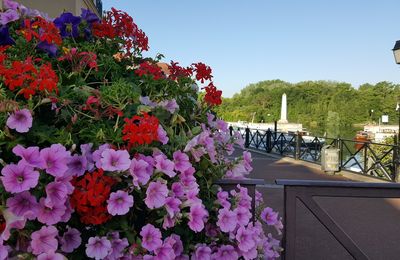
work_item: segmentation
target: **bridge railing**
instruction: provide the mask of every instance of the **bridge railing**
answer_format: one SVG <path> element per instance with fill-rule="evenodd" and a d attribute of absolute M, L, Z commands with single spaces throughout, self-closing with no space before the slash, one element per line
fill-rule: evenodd
<path fill-rule="evenodd" d="M 290 157 L 298 160 L 302 160 L 314 163 L 321 164 L 321 150 L 324 145 L 330 145 L 340 150 L 340 169 L 374 177 L 390 181 L 398 181 L 399 177 L 398 173 L 400 169 L 399 164 L 400 160 L 399 155 L 399 147 L 395 145 L 383 144 L 368 142 L 363 142 L 339 138 L 328 138 L 305 136 L 295 133 L 291 133 L 275 132 L 271 130 L 265 130 L 246 128 L 236 128 L 230 127 L 231 135 L 235 131 L 239 131 L 245 141 L 245 147 L 259 150 L 268 153 L 272 153 Z"/>

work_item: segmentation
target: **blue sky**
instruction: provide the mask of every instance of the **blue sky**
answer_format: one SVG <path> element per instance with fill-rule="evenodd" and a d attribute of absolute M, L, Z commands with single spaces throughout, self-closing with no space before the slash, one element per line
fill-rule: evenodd
<path fill-rule="evenodd" d="M 166 62 L 173 60 L 185 65 L 201 61 L 212 67 L 215 85 L 223 91 L 223 97 L 230 97 L 248 84 L 271 79 L 279 79 L 293 83 L 308 80 L 329 80 L 349 82 L 355 87 L 367 82 L 374 83 L 381 81 L 400 83 L 400 66 L 395 64 L 392 51 L 395 41 L 400 39 L 400 0 L 394 0 L 270 0 L 203 0 L 199 1 L 177 0 L 121 0 L 115 1 L 103 0 L 104 10 L 113 7 L 127 11 L 149 37 L 150 51 L 144 54 L 153 58 L 158 52 L 164 54 Z"/>

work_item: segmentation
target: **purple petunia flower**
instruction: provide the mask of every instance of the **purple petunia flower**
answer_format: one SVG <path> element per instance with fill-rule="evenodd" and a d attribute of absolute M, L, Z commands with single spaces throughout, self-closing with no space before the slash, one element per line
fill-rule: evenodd
<path fill-rule="evenodd" d="M 66 148 L 60 144 L 54 144 L 50 146 L 52 147 L 42 149 L 40 152 L 40 155 L 45 162 L 45 166 L 44 168 L 48 174 L 49 174 L 55 177 L 62 177 L 68 169 L 67 165 L 69 161 L 70 157 L 70 152 L 66 150 Z"/>
<path fill-rule="evenodd" d="M 58 50 L 57 45 L 49 43 L 46 41 L 42 41 L 37 44 L 36 48 L 46 53 L 51 57 L 56 57 L 57 55 Z"/>
<path fill-rule="evenodd" d="M 167 133 L 161 125 L 159 125 L 157 130 L 158 140 L 164 145 L 168 143 L 169 139 Z"/>
<path fill-rule="evenodd" d="M 90 237 L 87 244 L 86 245 L 86 255 L 89 257 L 97 259 L 102 259 L 106 257 L 112 250 L 111 243 L 106 237 L 99 237 L 95 236 L 97 237 Z"/>
<path fill-rule="evenodd" d="M 260 216 L 263 221 L 268 225 L 272 226 L 277 224 L 279 220 L 278 219 L 278 213 L 273 211 L 273 209 L 269 207 L 267 207 L 261 212 Z"/>
<path fill-rule="evenodd" d="M 137 159 L 133 158 L 131 162 L 130 169 L 129 171 L 133 178 L 133 182 L 135 186 L 139 186 L 139 184 L 144 185 L 146 185 L 149 180 L 153 172 L 151 167 L 149 172 L 149 164 L 145 161 L 141 159 Z"/>
<path fill-rule="evenodd" d="M 253 237 L 257 236 L 251 231 L 253 230 L 249 229 L 246 229 L 245 227 L 241 226 L 238 230 L 236 234 L 236 239 L 238 242 L 238 247 L 241 251 L 246 252 L 250 251 L 250 250 L 256 246 L 256 242 Z"/>
<path fill-rule="evenodd" d="M 232 211 L 226 208 L 224 208 L 219 210 L 217 225 L 220 227 L 221 231 L 226 232 L 230 232 L 236 229 L 237 223 L 236 214 Z"/>
<path fill-rule="evenodd" d="M 46 185 L 46 192 L 47 196 L 45 200 L 45 204 L 48 206 L 52 206 L 56 204 L 64 204 L 67 199 L 68 192 L 68 188 L 66 184 L 62 182 L 59 182 L 55 181 L 57 182 L 52 182 Z"/>
<path fill-rule="evenodd" d="M 165 201 L 165 208 L 167 212 L 172 219 L 176 213 L 180 212 L 180 206 L 182 202 L 178 199 L 173 197 L 167 197 Z"/>
<path fill-rule="evenodd" d="M 176 258 L 176 256 L 172 247 L 169 243 L 164 243 L 163 245 L 155 250 L 155 258 L 154 256 L 153 260 L 175 260 Z"/>
<path fill-rule="evenodd" d="M 38 208 L 38 204 L 35 196 L 31 195 L 27 190 L 23 192 L 17 194 L 13 197 L 8 198 L 6 202 L 7 207 L 11 212 L 17 216 L 22 217 L 26 217 L 27 219 L 32 220 L 36 218 Z"/>
<path fill-rule="evenodd" d="M 81 17 L 82 19 L 87 21 L 87 23 L 92 24 L 98 22 L 100 22 L 100 18 L 94 13 L 89 9 L 87 9 L 81 8 Z"/>
<path fill-rule="evenodd" d="M 176 182 L 171 185 L 171 191 L 174 196 L 179 198 L 184 196 L 184 189 L 182 184 L 178 182 Z"/>
<path fill-rule="evenodd" d="M 16 2 L 11 0 L 3 0 L 3 5 L 5 9 L 9 9 L 16 10 L 20 7 L 19 3 Z"/>
<path fill-rule="evenodd" d="M 239 257 L 234 247 L 230 245 L 222 245 L 218 250 L 216 253 L 212 254 L 212 259 L 226 260 L 237 259 Z"/>
<path fill-rule="evenodd" d="M 146 195 L 145 202 L 146 206 L 151 209 L 158 208 L 162 207 L 165 203 L 166 198 L 168 195 L 168 190 L 167 186 L 163 183 L 159 181 L 155 182 L 151 182 L 148 187 L 146 191 Z"/>
<path fill-rule="evenodd" d="M 125 238 L 120 239 L 119 234 L 118 232 L 113 232 L 108 234 L 108 237 L 111 237 L 111 241 L 112 251 L 107 257 L 107 259 L 126 259 L 122 257 L 124 252 L 125 248 L 129 246 L 129 243 L 127 239 Z"/>
<path fill-rule="evenodd" d="M 248 224 L 252 215 L 251 214 L 250 210 L 248 208 L 240 206 L 238 206 L 234 211 L 236 215 L 238 225 L 244 226 Z"/>
<path fill-rule="evenodd" d="M 65 256 L 62 255 L 58 253 L 52 252 L 47 252 L 49 253 L 44 253 L 39 255 L 37 258 L 37 260 L 62 260 L 66 259 Z"/>
<path fill-rule="evenodd" d="M 31 113 L 28 109 L 21 109 L 23 110 L 18 110 L 11 114 L 7 120 L 6 124 L 10 129 L 14 129 L 18 132 L 21 133 L 27 133 L 32 126 L 32 123 L 33 119 Z"/>
<path fill-rule="evenodd" d="M 208 216 L 208 212 L 207 211 L 202 204 L 196 204 L 190 207 L 189 218 L 189 223 L 188 221 L 189 228 L 195 232 L 199 232 L 203 230 L 204 228 L 204 224 L 205 220 Z"/>
<path fill-rule="evenodd" d="M 179 235 L 173 234 L 172 234 L 167 238 L 165 239 L 164 243 L 169 243 L 174 251 L 175 256 L 177 257 L 181 255 L 183 251 L 183 244 L 181 239 Z"/>
<path fill-rule="evenodd" d="M 63 38 L 67 37 L 71 37 L 76 38 L 79 36 L 79 25 L 81 21 L 81 17 L 75 16 L 72 13 L 68 12 L 64 12 L 64 13 L 53 21 L 55 25 L 59 28 L 60 32 L 60 34 Z"/>
<path fill-rule="evenodd" d="M 68 169 L 68 173 L 69 173 L 73 176 L 81 176 L 86 172 L 87 168 L 87 161 L 86 157 L 82 155 L 82 156 L 75 154 L 74 156 L 70 157 L 68 164 L 67 163 Z"/>
<path fill-rule="evenodd" d="M 11 164 L 7 165 L 3 168 L 1 172 L 3 176 L 0 177 L 2 181 L 4 187 L 7 192 L 16 193 L 26 191 L 37 186 L 39 178 L 39 172 L 35 171 L 32 167 L 28 165 L 22 160 L 17 164 Z"/>
<path fill-rule="evenodd" d="M 58 244 L 58 242 L 56 238 L 58 234 L 58 233 L 57 229 L 53 226 L 43 226 L 40 230 L 36 231 L 31 234 L 31 243 L 32 253 L 36 255 L 37 255 L 51 251 L 53 252 L 57 250 Z"/>
<path fill-rule="evenodd" d="M 31 147 L 25 148 L 21 145 L 17 144 L 12 150 L 12 152 L 16 155 L 21 157 L 23 161 L 24 161 L 30 166 L 39 168 L 43 169 L 45 164 L 44 161 L 40 156 L 40 154 L 39 147 Z"/>
<path fill-rule="evenodd" d="M 91 143 L 87 143 L 89 144 L 84 144 L 80 145 L 80 149 L 83 157 L 84 156 L 85 156 L 87 163 L 87 169 L 88 171 L 92 171 L 94 168 L 94 164 L 92 150 L 93 144 Z"/>
<path fill-rule="evenodd" d="M 110 214 L 114 216 L 117 215 L 124 215 L 129 212 L 129 209 L 133 206 L 134 202 L 133 196 L 129 195 L 129 193 L 119 190 L 119 191 L 111 193 L 109 199 L 107 200 L 108 206 L 107 204 L 107 209 Z"/>
<path fill-rule="evenodd" d="M 102 168 L 101 165 L 101 156 L 103 152 L 107 149 L 111 148 L 112 147 L 108 144 L 103 144 L 102 146 L 101 144 L 97 150 L 93 152 L 92 157 L 93 161 L 94 161 L 96 166 L 98 169 Z"/>
<path fill-rule="evenodd" d="M 222 190 L 217 193 L 217 200 L 218 204 L 219 204 L 224 208 L 228 208 L 228 210 L 231 206 L 231 204 L 228 200 L 229 196 L 229 193 L 225 191 L 222 191 Z"/>
<path fill-rule="evenodd" d="M 1 25 L 5 25 L 11 22 L 18 20 L 20 17 L 19 13 L 15 10 L 11 9 L 9 9 L 4 12 L 0 13 L 0 23 Z"/>
<path fill-rule="evenodd" d="M 186 154 L 178 150 L 173 153 L 173 157 L 175 165 L 175 170 L 180 171 L 178 172 L 183 172 L 192 167 L 192 165 L 189 160 L 189 156 Z"/>
<path fill-rule="evenodd" d="M 154 157 L 155 161 L 155 167 L 158 172 L 162 172 L 168 176 L 172 178 L 175 176 L 176 176 L 176 172 L 174 170 L 174 163 L 170 160 L 163 157 L 165 156 L 161 155 L 158 155 Z"/>
<path fill-rule="evenodd" d="M 154 227 L 152 224 L 146 224 L 142 229 L 140 233 L 140 234 L 142 238 L 142 247 L 150 251 L 154 251 L 162 246 L 162 242 L 161 237 L 162 237 L 161 233 L 159 229 Z"/>
<path fill-rule="evenodd" d="M 205 244 L 197 244 L 195 247 L 196 249 L 194 253 L 193 255 L 192 253 L 192 259 L 195 260 L 200 260 L 211 259 L 211 253 L 212 251 L 210 247 L 209 247 Z"/>
<path fill-rule="evenodd" d="M 66 208 L 64 204 L 56 204 L 49 206 L 51 205 L 46 205 L 46 201 L 45 198 L 41 198 L 39 202 L 39 208 L 37 217 L 38 221 L 44 224 L 51 225 L 58 223 L 61 219 L 64 214 L 65 214 Z"/>
<path fill-rule="evenodd" d="M 6 26 L 0 26 L 0 46 L 4 46 L 13 45 L 15 44 L 15 42 L 10 36 L 9 32 L 9 28 Z"/>
<path fill-rule="evenodd" d="M 146 106 L 154 107 L 157 106 L 157 103 L 154 102 L 150 100 L 151 99 L 147 96 L 141 96 L 139 99 L 141 103 L 142 104 Z"/>
<path fill-rule="evenodd" d="M 166 110 L 172 114 L 178 109 L 179 109 L 179 105 L 177 103 L 175 99 L 171 99 L 173 100 L 167 100 L 161 101 L 158 105 Z"/>
<path fill-rule="evenodd" d="M 119 150 L 115 151 L 114 149 L 107 149 L 102 152 L 101 157 L 101 168 L 106 171 L 124 171 L 128 169 L 129 169 L 131 162 L 129 154 L 126 150 Z"/>
<path fill-rule="evenodd" d="M 81 234 L 77 229 L 68 227 L 68 229 L 63 235 L 60 239 L 61 249 L 62 251 L 66 253 L 70 253 L 72 252 L 81 245 L 82 240 L 81 238 Z"/>

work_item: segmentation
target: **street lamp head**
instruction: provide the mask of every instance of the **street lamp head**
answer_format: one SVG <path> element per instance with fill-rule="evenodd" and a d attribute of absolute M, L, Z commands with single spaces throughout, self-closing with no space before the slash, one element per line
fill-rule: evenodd
<path fill-rule="evenodd" d="M 396 64 L 400 64 L 400 41 L 396 41 L 395 45 L 392 50 L 393 52 Z"/>

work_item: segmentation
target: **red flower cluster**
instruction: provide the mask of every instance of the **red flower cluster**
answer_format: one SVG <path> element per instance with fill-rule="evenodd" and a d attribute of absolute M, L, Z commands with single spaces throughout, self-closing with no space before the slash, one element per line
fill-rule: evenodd
<path fill-rule="evenodd" d="M 77 48 L 73 48 L 69 49 L 65 49 L 65 55 L 64 55 L 57 59 L 60 61 L 68 60 L 71 63 L 73 72 L 79 72 L 83 70 L 87 67 L 88 67 L 92 69 L 98 70 L 97 60 L 97 56 L 95 53 L 91 52 L 78 52 Z"/>
<path fill-rule="evenodd" d="M 19 30 L 28 42 L 29 42 L 34 38 L 38 39 L 39 41 L 46 42 L 50 44 L 62 45 L 62 39 L 60 35 L 59 29 L 55 26 L 53 22 L 49 22 L 44 19 L 40 17 L 35 17 L 36 21 L 32 23 L 30 19 L 25 19 L 24 24 L 24 29 Z"/>
<path fill-rule="evenodd" d="M 208 66 L 203 63 L 199 62 L 200 63 L 192 64 L 195 67 L 196 77 L 197 80 L 201 81 L 201 83 L 204 83 L 205 80 L 211 80 L 212 78 L 212 74 L 211 76 L 212 70 L 209 66 Z"/>
<path fill-rule="evenodd" d="M 111 191 L 111 187 L 115 184 L 115 180 L 111 177 L 105 176 L 102 169 L 100 169 L 91 173 L 87 172 L 83 176 L 76 178 L 76 177 L 72 180 L 72 184 L 75 188 L 70 200 L 72 206 L 80 216 L 81 223 L 88 224 L 99 225 L 104 223 L 110 219 L 111 217 L 107 210 L 107 202 Z"/>
<path fill-rule="evenodd" d="M 190 77 L 193 73 L 193 68 L 189 67 L 185 68 L 178 65 L 180 63 L 171 61 L 171 65 L 168 66 L 169 72 L 169 77 L 171 80 L 175 80 L 181 77 Z"/>
<path fill-rule="evenodd" d="M 156 80 L 160 79 L 164 76 L 161 68 L 155 64 L 152 64 L 148 62 L 142 62 L 139 66 L 139 68 L 135 70 L 135 73 L 140 76 L 147 75 L 152 75 L 155 81 Z"/>
<path fill-rule="evenodd" d="M 205 97 L 204 98 L 205 102 L 211 106 L 218 105 L 219 105 L 222 103 L 221 94 L 222 96 L 222 91 L 217 89 L 213 84 L 212 82 L 207 86 L 205 87 L 206 93 Z"/>
<path fill-rule="evenodd" d="M 33 62 L 31 58 L 29 58 L 22 62 L 20 61 L 14 61 L 10 68 L 2 66 L 0 68 L 0 75 L 2 76 L 7 87 L 13 92 L 16 88 L 27 99 L 34 95 L 38 92 L 46 93 L 54 92 L 58 93 L 57 82 L 58 84 L 58 77 L 55 72 L 52 68 L 50 63 L 42 65 L 37 69 Z"/>
<path fill-rule="evenodd" d="M 6 223 L 5 219 L 2 214 L 1 212 L 0 214 L 0 234 L 2 234 L 6 227 Z"/>
<path fill-rule="evenodd" d="M 132 47 L 140 51 L 146 50 L 147 51 L 149 47 L 148 44 L 148 38 L 145 34 L 133 21 L 132 17 L 125 12 L 112 8 L 106 15 L 104 19 L 99 23 L 95 24 L 93 28 L 93 34 L 98 37 L 106 37 L 112 39 L 116 37 L 122 37 L 125 41 L 125 47 L 128 55 L 130 55 Z"/>
<path fill-rule="evenodd" d="M 140 145 L 145 144 L 143 143 L 149 144 L 153 141 L 158 139 L 158 134 L 157 130 L 158 130 L 159 123 L 158 119 L 154 116 L 149 115 L 146 113 L 144 113 L 143 116 L 134 115 L 131 119 L 127 118 L 124 119 L 125 123 L 122 133 L 124 134 L 122 138 L 124 141 L 128 141 L 130 146 L 139 144 Z"/>

